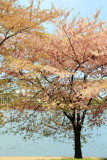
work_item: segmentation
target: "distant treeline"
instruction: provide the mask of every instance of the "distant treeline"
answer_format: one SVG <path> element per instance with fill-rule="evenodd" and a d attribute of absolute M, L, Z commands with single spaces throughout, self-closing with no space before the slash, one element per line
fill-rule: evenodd
<path fill-rule="evenodd" d="M 13 98 L 10 97 L 12 96 L 0 95 L 0 104 L 8 104 L 12 103 L 13 99 Z"/>

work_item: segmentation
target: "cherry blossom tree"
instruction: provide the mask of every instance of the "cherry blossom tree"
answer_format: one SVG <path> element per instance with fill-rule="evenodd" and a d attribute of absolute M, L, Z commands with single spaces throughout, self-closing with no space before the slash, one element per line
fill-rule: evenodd
<path fill-rule="evenodd" d="M 55 23 L 57 27 L 57 31 L 56 34 L 48 34 L 44 37 L 30 36 L 26 34 L 23 35 L 23 43 L 20 39 L 17 44 L 13 44 L 18 48 L 12 53 L 13 55 L 7 57 L 7 61 L 4 66 L 5 72 L 15 78 L 14 81 L 24 92 L 26 98 L 25 101 L 22 101 L 24 106 L 20 109 L 29 109 L 35 111 L 29 116 L 34 118 L 32 123 L 26 128 L 23 123 L 22 129 L 26 129 L 29 131 L 34 131 L 36 132 L 40 129 L 44 135 L 53 135 L 56 133 L 74 133 L 75 158 L 82 158 L 81 144 L 82 130 L 84 126 L 84 122 L 86 118 L 89 125 L 95 125 L 99 126 L 106 122 L 105 112 L 107 108 L 107 101 L 106 99 L 107 91 L 107 28 L 105 22 L 99 20 L 98 16 L 100 12 L 99 11 L 94 15 L 94 19 L 92 20 L 84 18 L 74 18 L 69 24 L 67 21 L 67 14 L 64 15 L 64 19 L 59 20 Z M 42 114 L 41 120 L 37 121 L 36 116 L 33 114 L 36 112 Z M 43 114 L 46 114 L 50 117 L 48 118 Z M 30 101 L 35 98 L 35 101 Z M 17 36 L 17 38 L 21 38 Z"/>

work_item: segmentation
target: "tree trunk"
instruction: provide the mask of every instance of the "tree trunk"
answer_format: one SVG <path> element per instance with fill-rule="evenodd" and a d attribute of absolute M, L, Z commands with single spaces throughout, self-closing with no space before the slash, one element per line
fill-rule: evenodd
<path fill-rule="evenodd" d="M 82 158 L 81 144 L 81 128 L 76 128 L 78 127 L 74 128 L 74 142 L 75 150 L 75 154 L 74 158 Z"/>
<path fill-rule="evenodd" d="M 64 111 L 63 113 L 64 113 L 71 122 L 73 127 L 74 133 L 74 142 L 75 150 L 75 154 L 74 158 L 82 158 L 81 143 L 81 131 L 85 116 L 86 110 L 83 114 L 82 120 L 80 120 L 80 114 L 78 111 L 77 116 L 76 118 L 76 113 L 74 108 L 74 111 L 72 115 Z M 77 119 L 77 124 L 76 122 Z"/>

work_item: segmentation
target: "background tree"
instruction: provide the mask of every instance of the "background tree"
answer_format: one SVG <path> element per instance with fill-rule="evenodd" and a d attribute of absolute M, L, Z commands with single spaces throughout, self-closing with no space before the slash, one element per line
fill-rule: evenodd
<path fill-rule="evenodd" d="M 43 25 L 44 23 L 49 22 L 53 22 L 56 18 L 61 16 L 63 15 L 63 11 L 62 10 L 58 11 L 60 12 L 60 15 L 57 14 L 54 8 L 50 9 L 52 10 L 45 9 L 41 9 L 40 6 L 41 1 L 36 1 L 38 6 L 34 5 L 34 1 L 30 1 L 30 5 L 26 7 L 23 7 L 19 5 L 17 0 L 10 0 L 6 1 L 4 0 L 0 0 L 0 66 L 1 76 L 4 75 L 2 76 L 6 78 L 8 77 L 4 76 L 5 70 L 3 67 L 3 66 L 7 61 L 6 62 L 6 57 L 13 56 L 10 58 L 15 57 L 13 58 L 17 57 L 21 59 L 20 55 L 22 55 L 24 57 L 28 54 L 25 54 L 23 55 L 23 51 L 24 45 L 23 40 L 24 40 L 25 43 L 25 39 L 30 36 L 30 38 L 33 36 L 41 37 L 45 37 L 46 35 L 45 28 Z M 20 52 L 18 51 L 18 47 L 16 47 L 17 42 L 18 43 L 23 43 L 23 46 L 20 45 Z M 24 39 L 23 38 L 23 35 L 25 34 L 28 36 Z M 19 53 L 18 54 L 18 55 L 15 54 Z M 9 70 L 8 67 L 7 70 Z"/>
<path fill-rule="evenodd" d="M 4 64 L 7 63 L 6 57 L 17 57 L 20 59 L 21 59 L 20 55 L 22 55 L 24 57 L 28 54 L 25 54 L 23 55 L 23 49 L 21 51 L 21 47 L 22 48 L 24 48 L 23 37 L 24 33 L 25 34 L 29 37 L 33 37 L 32 36 L 42 37 L 46 36 L 45 28 L 43 25 L 43 23 L 50 22 L 52 22 L 59 16 L 53 8 L 50 10 L 46 9 L 48 10 L 43 9 L 42 11 L 40 8 L 40 2 L 42 1 L 36 1 L 38 6 L 34 5 L 34 1 L 31 1 L 29 6 L 25 7 L 18 5 L 18 1 L 16 0 L 10 0 L 6 1 L 4 0 L 0 0 L 0 69 L 1 73 L 0 74 L 1 78 L 5 80 L 8 79 L 8 83 L 11 78 L 6 75 L 6 71 L 10 72 L 9 71 L 9 68 L 4 68 Z M 20 41 L 20 44 L 23 43 L 23 46 L 20 45 L 20 51 L 22 53 L 17 52 L 18 48 L 16 48 L 16 44 L 19 43 Z M 62 12 L 64 11 L 60 10 L 60 16 L 64 13 Z M 15 54 L 19 53 L 18 54 L 18 55 Z M 25 43 L 25 38 L 24 41 Z"/>
<path fill-rule="evenodd" d="M 18 70 L 17 68 L 18 73 L 19 74 L 17 74 L 11 70 L 9 68 L 15 68 L 11 66 L 7 67 L 4 65 L 8 64 L 9 60 L 14 61 L 13 65 L 18 63 L 22 65 L 23 59 L 21 62 L 21 58 L 27 58 L 27 53 L 23 55 L 24 42 L 26 41 L 27 44 L 27 37 L 37 36 L 38 38 L 42 38 L 46 36 L 45 27 L 42 25 L 47 22 L 52 22 L 59 16 L 54 9 L 55 8 L 51 8 L 51 10 L 46 9 L 41 9 L 40 6 L 41 1 L 37 1 L 37 6 L 34 5 L 34 1 L 31 1 L 29 6 L 25 7 L 18 5 L 18 1 L 16 0 L 7 0 L 9 1 L 4 0 L 0 0 L 0 93 L 4 96 L 13 96 L 11 97 L 15 99 L 15 104 L 17 104 L 17 108 L 19 107 L 20 109 L 19 103 L 16 97 L 16 93 L 15 90 L 20 90 L 22 89 L 18 86 L 20 85 L 15 82 L 15 78 L 19 75 L 22 76 L 22 71 L 23 67 Z M 11 109 L 14 105 L 10 103 L 9 105 L 4 104 L 0 104 L 1 105 L 1 109 L 0 114 L 1 118 L 0 121 L 2 121 L 3 117 L 1 112 L 3 111 L 1 110 L 11 107 Z M 60 11 L 60 16 L 64 15 L 62 10 L 60 10 Z M 18 45 L 20 42 L 20 48 L 18 51 Z M 24 38 L 23 38 L 25 34 L 26 34 L 25 40 Z M 29 61 L 26 61 L 26 66 L 28 62 Z M 25 68 L 26 71 L 29 68 Z M 17 97 L 19 96 L 17 93 Z M 31 65 L 27 65 L 30 66 L 31 68 Z M 8 97 L 3 97 L 6 98 Z"/>
<path fill-rule="evenodd" d="M 4 0 L 0 0 L 0 22 L 1 20 L 0 27 L 0 33 L 1 31 L 0 38 L 0 46 L 6 41 L 10 38 L 15 36 L 21 33 L 32 33 L 36 35 L 44 35 L 45 29 L 42 24 L 47 21 L 50 22 L 55 18 L 58 17 L 58 16 L 54 10 L 55 9 L 47 10 L 42 10 L 39 8 L 34 7 L 34 4 L 32 0 L 30 4 L 28 7 L 23 7 L 19 5 L 17 0 L 10 0 L 6 1 Z M 59 12 L 62 13 L 63 13 L 63 11 Z M 38 2 L 39 4 L 39 1 Z"/>

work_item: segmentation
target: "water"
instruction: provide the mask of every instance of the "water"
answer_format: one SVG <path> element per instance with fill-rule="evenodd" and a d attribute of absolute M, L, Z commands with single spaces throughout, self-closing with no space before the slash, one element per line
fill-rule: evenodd
<path fill-rule="evenodd" d="M 10 135 L 4 134 L 6 135 L 0 135 L 0 156 L 68 156 L 73 157 L 74 155 L 73 142 L 69 143 L 64 143 L 57 141 L 53 141 L 53 139 L 51 138 L 37 139 L 34 141 L 30 140 L 26 141 L 25 142 L 19 134 L 15 135 L 11 134 Z M 88 139 L 88 142 L 85 144 L 84 145 L 82 149 L 84 158 L 85 157 L 107 157 L 107 126 L 102 126 L 100 129 L 94 128 L 93 133 L 93 137 L 92 139 Z M 98 134 L 101 134 L 99 137 Z"/>

